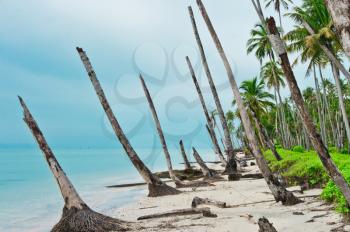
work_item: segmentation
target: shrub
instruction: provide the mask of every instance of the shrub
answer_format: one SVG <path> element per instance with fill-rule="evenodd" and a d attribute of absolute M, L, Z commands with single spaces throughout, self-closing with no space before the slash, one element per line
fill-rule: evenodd
<path fill-rule="evenodd" d="M 304 147 L 300 146 L 294 146 L 292 150 L 292 151 L 302 153 L 306 152 L 305 151 Z"/>

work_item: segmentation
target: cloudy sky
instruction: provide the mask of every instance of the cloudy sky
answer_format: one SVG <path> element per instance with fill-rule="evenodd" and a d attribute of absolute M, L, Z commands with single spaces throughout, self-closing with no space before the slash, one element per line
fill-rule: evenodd
<path fill-rule="evenodd" d="M 22 119 L 21 111 L 16 96 L 21 95 L 26 102 L 52 146 L 65 148 L 70 147 L 113 147 L 119 145 L 112 133 L 75 48 L 79 46 L 85 49 L 93 65 L 116 115 L 135 147 L 148 147 L 158 143 L 152 119 L 139 82 L 138 73 L 143 74 L 153 97 L 163 128 L 170 143 L 176 143 L 180 137 L 197 146 L 207 146 L 209 140 L 203 127 L 204 119 L 184 58 L 188 54 L 195 66 L 210 109 L 214 108 L 207 81 L 199 64 L 199 59 L 187 9 L 188 5 L 192 5 L 214 77 L 225 109 L 229 110 L 232 96 L 223 67 L 194 1 L 152 0 L 143 1 L 137 0 L 49 0 L 0 0 L 0 7 L 0 147 L 34 146 L 34 142 Z M 238 82 L 251 78 L 258 74 L 260 65 L 254 57 L 246 54 L 246 42 L 249 37 L 249 32 L 258 20 L 249 0 L 225 0 L 217 1 L 203 0 L 209 14 L 233 66 Z M 305 80 L 303 67 L 298 67 L 296 71 L 302 88 L 312 81 Z M 285 18 L 285 28 L 290 28 L 293 24 Z M 266 15 L 274 13 L 267 10 Z"/>

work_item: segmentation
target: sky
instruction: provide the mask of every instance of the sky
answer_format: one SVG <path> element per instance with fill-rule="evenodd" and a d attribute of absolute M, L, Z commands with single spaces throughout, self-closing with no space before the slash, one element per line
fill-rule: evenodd
<path fill-rule="evenodd" d="M 213 111 L 214 105 L 206 78 L 201 67 L 187 8 L 192 5 L 202 40 L 219 94 L 225 110 L 230 110 L 233 97 L 224 68 L 194 0 L 175 1 L 171 0 L 72 0 L 0 0 L 0 148 L 35 146 L 34 140 L 22 119 L 22 112 L 16 96 L 22 96 L 52 147 L 69 148 L 88 148 L 121 147 L 112 131 L 77 53 L 75 47 L 80 46 L 86 51 L 117 117 L 130 140 L 135 147 L 151 147 L 159 145 L 151 115 L 138 78 L 139 73 L 143 74 L 154 101 L 169 145 L 176 146 L 179 139 L 184 139 L 186 146 L 210 147 L 210 143 L 204 127 L 205 121 L 185 60 L 186 54 L 192 60 L 209 108 Z M 246 42 L 249 37 L 249 33 L 258 19 L 249 0 L 238 1 L 226 0 L 217 1 L 203 0 L 205 5 L 232 65 L 238 84 L 259 74 L 260 65 L 254 56 L 246 54 Z M 312 85 L 312 81 L 304 78 L 304 67 L 296 67 L 296 72 L 301 88 Z M 292 22 L 284 18 L 285 28 L 292 28 Z M 266 16 L 275 14 L 267 9 Z M 288 91 L 284 89 L 283 94 L 287 95 Z M 294 1 L 297 5 L 301 1 Z"/>

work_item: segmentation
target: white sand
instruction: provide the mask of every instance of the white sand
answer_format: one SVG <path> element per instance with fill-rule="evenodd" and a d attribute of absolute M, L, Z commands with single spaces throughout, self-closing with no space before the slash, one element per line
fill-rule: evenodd
<path fill-rule="evenodd" d="M 270 200 L 272 202 L 262 203 L 258 203 L 250 205 L 231 208 L 226 208 L 222 209 L 210 206 L 212 212 L 217 214 L 218 218 L 207 218 L 199 215 L 181 216 L 157 219 L 151 219 L 140 221 L 147 229 L 139 231 L 214 231 L 216 232 L 227 231 L 243 232 L 258 231 L 257 220 L 261 217 L 265 216 L 276 228 L 279 232 L 283 231 L 308 232 L 329 231 L 343 225 L 341 215 L 329 209 L 332 206 L 326 204 L 317 197 L 304 198 L 305 202 L 294 206 L 284 206 L 273 201 L 273 197 L 263 179 L 255 180 L 242 179 L 244 180 L 233 182 L 224 181 L 215 183 L 215 186 L 209 187 L 199 188 L 194 191 L 190 189 L 184 189 L 184 193 L 178 195 L 153 198 L 145 197 L 136 203 L 115 211 L 112 215 L 123 220 L 136 221 L 139 216 L 169 211 L 169 210 L 189 208 L 194 196 L 227 202 L 228 205 L 233 205 Z M 317 195 L 321 193 L 321 189 L 314 189 L 297 195 L 304 196 Z M 258 172 L 257 166 L 246 167 L 244 171 L 252 173 Z M 304 215 L 293 215 L 293 212 L 302 212 Z M 324 211 L 313 211 L 316 209 Z"/>

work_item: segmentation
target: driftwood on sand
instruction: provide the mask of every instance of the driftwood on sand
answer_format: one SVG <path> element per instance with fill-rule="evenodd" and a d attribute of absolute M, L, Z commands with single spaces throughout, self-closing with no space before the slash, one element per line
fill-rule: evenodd
<path fill-rule="evenodd" d="M 22 98 L 19 96 L 19 100 L 24 112 L 24 120 L 31 131 L 41 150 L 42 151 L 50 169 L 54 176 L 58 185 L 65 203 L 64 206 L 62 216 L 59 222 L 53 227 L 52 232 L 93 232 L 98 231 L 102 232 L 117 231 L 126 231 L 136 229 L 136 225 L 133 223 L 120 220 L 109 217 L 96 212 L 89 208 L 89 207 L 81 198 L 61 167 L 50 147 L 47 143 L 45 138 Z"/>
<path fill-rule="evenodd" d="M 174 210 L 162 213 L 158 213 L 142 216 L 137 218 L 137 220 L 141 220 L 159 218 L 170 217 L 179 216 L 183 216 L 197 214 L 201 214 L 205 217 L 217 217 L 217 215 L 212 213 L 209 208 L 187 208 L 189 209 L 184 209 Z"/>
<path fill-rule="evenodd" d="M 215 206 L 219 208 L 226 208 L 226 203 L 224 202 L 213 200 L 206 198 L 194 197 L 191 204 L 192 208 L 196 208 L 200 205 L 210 205 Z"/>
<path fill-rule="evenodd" d="M 181 192 L 172 187 L 167 185 L 163 182 L 149 170 L 139 157 L 136 152 L 131 145 L 125 134 L 122 129 L 110 106 L 109 102 L 107 100 L 103 90 L 98 80 L 95 72 L 85 52 L 82 48 L 77 47 L 77 50 L 84 65 L 95 91 L 106 114 L 113 129 L 116 135 L 123 147 L 126 153 L 134 166 L 138 171 L 148 185 L 149 192 L 148 196 L 153 197 L 178 194 Z"/>

